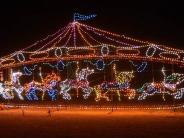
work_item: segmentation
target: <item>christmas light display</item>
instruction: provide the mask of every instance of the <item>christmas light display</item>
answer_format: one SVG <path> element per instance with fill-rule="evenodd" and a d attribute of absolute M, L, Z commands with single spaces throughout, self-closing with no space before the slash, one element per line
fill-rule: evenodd
<path fill-rule="evenodd" d="M 15 92 L 16 94 L 20 100 L 24 100 L 24 97 L 22 95 L 24 89 L 23 86 L 21 86 L 19 79 L 23 74 L 21 73 L 23 72 L 11 72 L 11 81 L 5 81 L 4 84 L 2 82 L 0 86 L 1 92 L 0 92 L 4 99 L 13 99 L 15 95 L 14 94 Z"/>
<path fill-rule="evenodd" d="M 142 41 L 121 35 L 109 32 L 99 29 L 77 22 L 74 22 L 61 29 L 54 34 L 49 36 L 42 40 L 24 49 L 18 51 L 14 53 L 1 58 L 0 61 L 0 69 L 4 69 L 24 65 L 38 63 L 47 61 L 47 62 L 60 60 L 60 59 L 68 61 L 69 60 L 78 60 L 95 59 L 100 58 L 114 60 L 126 59 L 131 60 L 137 60 L 141 61 L 143 60 L 155 62 L 160 62 L 172 64 L 178 64 L 183 66 L 183 59 L 184 51 L 172 48 L 167 47 L 162 45 L 154 44 L 146 41 Z M 70 54 L 70 52 L 75 50 L 81 51 L 80 50 L 94 51 L 90 54 L 81 54 L 83 55 L 75 54 Z"/>
<path fill-rule="evenodd" d="M 0 84 L 0 95 L 2 99 L 11 100 L 17 97 L 21 100 L 45 100 L 46 94 L 53 101 L 57 100 L 61 95 L 64 100 L 72 100 L 75 95 L 78 99 L 82 95 L 84 99 L 94 98 L 95 101 L 99 102 L 104 100 L 110 103 L 115 96 L 120 101 L 122 101 L 122 96 L 129 100 L 144 100 L 149 97 L 157 95 L 162 96 L 163 100 L 166 100 L 165 94 L 169 95 L 177 100 L 183 99 L 184 89 L 182 85 L 184 81 L 184 74 L 180 73 L 175 73 L 173 68 L 171 75 L 167 75 L 165 68 L 160 69 L 164 78 L 159 81 L 154 81 L 150 82 L 150 78 L 142 84 L 140 84 L 138 76 L 140 74 L 149 73 L 149 65 L 155 63 L 178 65 L 178 67 L 184 67 L 184 50 L 175 49 L 162 45 L 152 43 L 147 41 L 143 41 L 128 37 L 124 35 L 120 35 L 93 27 L 77 22 L 94 18 L 97 15 L 83 15 L 76 13 L 74 15 L 73 22 L 68 24 L 66 27 L 60 29 L 55 33 L 25 48 L 3 57 L 0 60 L 1 81 Z M 6 72 L 6 70 L 11 70 L 7 77 L 5 77 L 3 71 Z M 31 81 L 27 83 L 23 82 L 24 78 Z M 70 94 L 71 90 L 76 92 L 76 95 Z M 138 82 L 134 82 L 135 86 L 132 84 L 134 80 Z M 154 70 L 152 66 L 152 72 Z M 126 60 L 127 62 L 122 62 Z M 146 77 L 142 79 L 147 79 Z"/>
<path fill-rule="evenodd" d="M 137 90 L 138 92 L 142 93 L 139 97 L 138 99 L 141 100 L 146 99 L 147 96 L 152 96 L 156 94 L 157 93 L 163 93 L 161 94 L 165 93 L 171 95 L 175 95 L 174 99 L 175 98 L 178 99 L 182 97 L 180 96 L 175 96 L 178 95 L 182 95 L 183 91 L 183 89 L 178 90 L 177 87 L 177 85 L 181 84 L 184 80 L 184 74 L 174 73 L 170 74 L 172 75 L 166 76 L 165 71 L 164 67 L 163 69 L 162 67 L 162 72 L 164 77 L 163 81 L 159 83 L 154 82 L 150 83 L 145 83 L 141 88 Z"/>
<path fill-rule="evenodd" d="M 73 79 L 67 79 L 63 81 L 60 83 L 60 87 L 61 89 L 60 94 L 63 94 L 63 98 L 69 100 L 71 99 L 71 97 L 69 93 L 68 93 L 72 88 L 76 89 L 80 89 L 78 88 L 82 89 L 84 99 L 87 99 L 90 95 L 92 91 L 92 89 L 89 85 L 89 83 L 87 79 L 87 77 L 93 73 L 94 73 L 94 72 L 93 68 L 92 70 L 88 68 L 84 68 L 86 69 L 82 69 L 81 71 L 78 72 L 80 73 L 76 72 L 76 79 L 72 80 Z"/>
<path fill-rule="evenodd" d="M 114 92 L 117 93 L 118 99 L 120 101 L 121 101 L 120 94 L 121 92 L 124 93 L 130 92 L 131 93 L 136 91 L 131 91 L 129 90 L 130 84 L 130 80 L 131 82 L 132 78 L 134 78 L 133 72 L 117 72 L 116 69 L 116 64 L 113 65 L 113 70 L 115 77 L 115 81 L 113 82 L 104 82 L 101 84 L 94 87 L 94 90 L 96 94 L 96 101 L 98 101 L 102 98 L 103 99 L 107 99 L 105 100 L 109 101 L 109 98 L 107 98 L 107 94 L 110 92 Z M 129 99 L 132 99 L 132 95 L 134 94 L 127 94 L 130 96 Z"/>
<path fill-rule="evenodd" d="M 31 101 L 34 100 L 39 100 L 39 99 L 36 93 L 39 91 L 43 91 L 41 84 L 42 83 L 36 82 L 33 80 L 33 81 L 27 84 L 26 83 L 24 87 L 25 91 L 26 95 L 25 93 L 27 99 Z"/>
<path fill-rule="evenodd" d="M 4 99 L 8 100 L 9 99 L 13 99 L 14 97 L 9 93 L 10 89 L 7 89 L 6 86 L 2 86 L 5 84 L 1 83 L 0 84 L 0 94 Z"/>
<path fill-rule="evenodd" d="M 99 101 L 102 99 L 105 99 L 106 101 L 110 101 L 110 99 L 107 95 L 107 91 L 103 93 L 101 91 L 100 85 L 96 85 L 98 86 L 94 86 L 93 90 L 94 90 L 96 95 L 95 100 L 96 101 L 98 102 Z"/>
<path fill-rule="evenodd" d="M 25 84 L 24 89 L 25 87 L 26 95 L 27 99 L 30 100 L 39 100 L 38 95 L 37 97 L 37 92 L 43 92 L 42 96 L 42 100 L 44 100 L 45 93 L 47 92 L 49 96 L 50 96 L 52 101 L 56 100 L 57 93 L 57 89 L 55 88 L 59 82 L 60 81 L 60 77 L 58 76 L 54 73 L 48 74 L 43 80 L 42 75 L 42 74 L 40 71 L 40 76 L 42 80 L 42 82 L 37 82 L 33 80 L 32 82 Z"/>
<path fill-rule="evenodd" d="M 56 87 L 59 81 L 60 81 L 60 77 L 58 76 L 54 73 L 51 74 L 46 76 L 46 77 L 43 81 L 43 83 L 44 91 L 48 91 L 49 96 L 51 97 L 52 101 L 56 100 L 57 92 L 57 91 Z"/>

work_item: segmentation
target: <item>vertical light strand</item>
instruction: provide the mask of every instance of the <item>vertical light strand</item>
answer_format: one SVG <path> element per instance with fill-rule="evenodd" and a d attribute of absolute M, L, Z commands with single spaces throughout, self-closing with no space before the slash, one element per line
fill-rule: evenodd
<path fill-rule="evenodd" d="M 79 78 L 78 80 L 79 76 L 78 78 L 79 74 L 79 62 L 77 60 L 77 66 L 76 73 L 77 81 L 79 81 Z M 76 89 L 77 95 L 77 99 L 79 96 L 79 92 L 78 85 Z"/>
<path fill-rule="evenodd" d="M 113 63 L 113 70 L 115 82 L 117 82 L 116 77 L 117 79 L 117 72 L 116 65 L 117 64 Z M 118 97 L 118 101 L 122 101 L 121 100 L 120 90 L 116 90 L 117 95 Z"/>
<path fill-rule="evenodd" d="M 11 83 L 13 81 L 12 77 L 13 79 L 13 69 L 11 67 L 8 72 L 9 79 L 8 77 L 8 79 Z"/>
<path fill-rule="evenodd" d="M 73 29 L 72 32 L 73 30 L 74 43 L 74 47 L 76 47 L 76 22 L 73 22 L 73 27 L 72 25 Z"/>
<path fill-rule="evenodd" d="M 0 71 L 0 81 L 4 81 L 4 78 L 3 71 Z"/>
<path fill-rule="evenodd" d="M 44 83 L 42 72 L 42 68 L 40 66 L 39 68 L 39 75 L 41 79 L 41 83 Z M 42 98 L 42 102 L 44 100 L 45 92 L 43 89 Z"/>
<path fill-rule="evenodd" d="M 116 72 L 116 64 L 115 63 L 113 64 L 113 72 L 114 72 L 115 78 L 116 79 L 117 72 Z M 116 80 L 115 80 L 116 81 Z"/>
<path fill-rule="evenodd" d="M 164 81 L 163 79 L 164 82 L 164 86 L 166 82 L 166 78 L 165 67 L 163 65 L 162 70 L 162 72 L 164 77 Z M 165 98 L 165 86 L 164 88 L 164 92 L 163 90 L 162 97 L 163 101 L 167 100 Z"/>

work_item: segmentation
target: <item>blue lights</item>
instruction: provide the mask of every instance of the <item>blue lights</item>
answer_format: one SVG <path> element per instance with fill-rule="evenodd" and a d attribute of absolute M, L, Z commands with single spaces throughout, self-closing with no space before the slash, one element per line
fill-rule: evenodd
<path fill-rule="evenodd" d="M 101 59 L 97 61 L 96 64 L 96 68 L 99 70 L 104 70 L 105 66 L 105 64 L 103 60 Z"/>
<path fill-rule="evenodd" d="M 48 93 L 51 98 L 52 101 L 55 101 L 56 99 L 57 94 L 57 90 L 53 89 L 49 89 L 51 90 L 48 90 Z"/>
<path fill-rule="evenodd" d="M 104 90 L 114 89 L 118 89 L 121 90 L 129 88 L 130 86 L 129 82 L 120 83 L 118 82 L 105 82 L 107 81 L 103 82 L 101 85 L 101 88 Z"/>
<path fill-rule="evenodd" d="M 109 63 L 106 64 L 103 59 L 100 59 L 98 60 L 94 63 L 90 61 L 86 60 L 83 62 L 87 62 L 91 64 L 92 65 L 96 66 L 96 69 L 99 70 L 104 70 L 105 66 L 111 65 L 113 63 L 119 60 L 114 60 Z"/>
<path fill-rule="evenodd" d="M 23 69 L 24 73 L 24 75 L 31 76 L 33 71 L 36 69 L 37 65 L 33 65 L 35 66 L 33 68 L 29 68 L 25 66 Z"/>
<path fill-rule="evenodd" d="M 26 95 L 27 99 L 31 101 L 34 100 L 38 100 L 38 98 L 36 94 L 36 88 L 32 87 L 31 87 L 27 93 Z"/>
<path fill-rule="evenodd" d="M 24 67 L 23 70 L 24 70 L 24 74 L 28 76 L 32 75 L 32 71 L 26 67 Z"/>
<path fill-rule="evenodd" d="M 74 13 L 73 19 L 74 21 L 85 20 L 83 21 L 88 20 L 89 20 L 96 17 L 98 15 L 94 14 L 88 15 L 83 15 L 78 13 Z"/>
<path fill-rule="evenodd" d="M 129 62 L 133 65 L 133 66 L 137 68 L 137 72 L 142 72 L 146 69 L 147 65 L 147 61 L 146 63 L 145 61 L 140 64 L 136 64 L 132 61 Z"/>
<path fill-rule="evenodd" d="M 64 65 L 63 61 L 59 61 L 56 66 L 57 70 L 62 71 L 64 70 L 65 64 Z"/>

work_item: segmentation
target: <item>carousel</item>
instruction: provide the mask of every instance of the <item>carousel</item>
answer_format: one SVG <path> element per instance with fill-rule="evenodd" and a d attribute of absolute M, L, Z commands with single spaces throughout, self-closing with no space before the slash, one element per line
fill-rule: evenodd
<path fill-rule="evenodd" d="M 87 16 L 75 13 L 73 22 L 70 23 L 56 32 L 42 39 L 27 47 L 0 58 L 0 102 L 21 100 L 25 102 L 30 101 L 74 101 L 89 102 L 105 103 L 117 102 L 121 103 L 129 101 L 132 103 L 152 103 L 156 102 L 159 106 L 159 102 L 174 103 L 182 103 L 184 88 L 184 75 L 183 71 L 184 63 L 184 50 L 172 48 L 164 45 L 156 44 L 147 41 L 143 41 L 126 36 L 110 32 L 81 23 L 93 18 L 97 15 L 91 15 Z"/>

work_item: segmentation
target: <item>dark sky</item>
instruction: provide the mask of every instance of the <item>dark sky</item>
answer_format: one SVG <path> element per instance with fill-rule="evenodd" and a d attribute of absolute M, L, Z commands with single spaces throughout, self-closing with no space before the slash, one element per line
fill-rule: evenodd
<path fill-rule="evenodd" d="M 173 47 L 179 48 L 183 49 L 184 43 L 183 39 L 184 25 L 183 4 L 176 1 L 172 2 L 164 1 L 160 2 L 152 1 L 154 2 L 149 1 L 127 2 L 121 0 L 121 3 L 115 0 L 111 1 L 95 0 L 66 0 L 65 2 L 61 2 L 65 0 L 60 0 L 60 2 L 52 0 L 39 0 L 35 1 L 31 0 L 12 2 L 10 0 L 6 0 L 6 2 L 0 2 L 0 56 L 3 56 L 14 51 L 19 49 L 24 48 L 38 40 L 45 37 L 49 34 L 56 32 L 60 28 L 66 25 L 71 22 L 73 17 L 73 13 L 76 12 L 83 14 L 94 13 L 98 15 L 96 19 L 91 21 L 83 22 L 84 23 L 103 29 L 121 34 L 124 34 L 137 39 L 146 40 L 156 43 L 160 44 L 164 44 Z"/>

